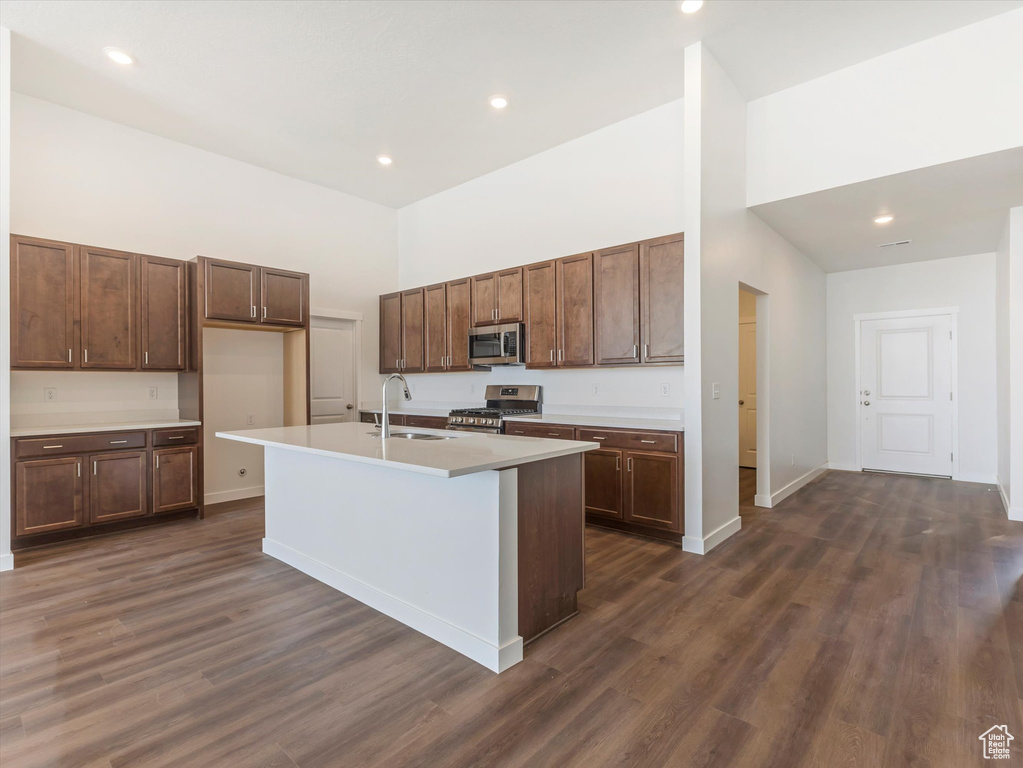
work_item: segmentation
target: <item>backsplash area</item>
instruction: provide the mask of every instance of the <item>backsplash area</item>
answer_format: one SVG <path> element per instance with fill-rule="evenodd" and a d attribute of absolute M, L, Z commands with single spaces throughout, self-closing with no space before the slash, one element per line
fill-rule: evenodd
<path fill-rule="evenodd" d="M 36 371 L 11 371 L 11 424 L 13 428 L 36 426 L 57 426 L 91 422 L 141 421 L 178 418 L 178 397 L 177 374 L 164 372 Z M 54 390 L 52 399 L 48 399 L 46 390 Z M 150 388 L 156 388 L 155 398 L 150 397 Z"/>

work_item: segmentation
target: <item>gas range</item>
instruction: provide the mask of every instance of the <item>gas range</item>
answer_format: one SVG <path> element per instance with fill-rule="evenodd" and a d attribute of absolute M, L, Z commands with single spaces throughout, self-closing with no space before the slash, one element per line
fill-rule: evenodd
<path fill-rule="evenodd" d="M 455 409 L 448 414 L 447 428 L 454 430 L 485 432 L 497 434 L 504 432 L 504 416 L 539 413 L 541 406 L 541 387 L 534 385 L 506 386 L 488 385 L 486 389 L 486 407 Z"/>

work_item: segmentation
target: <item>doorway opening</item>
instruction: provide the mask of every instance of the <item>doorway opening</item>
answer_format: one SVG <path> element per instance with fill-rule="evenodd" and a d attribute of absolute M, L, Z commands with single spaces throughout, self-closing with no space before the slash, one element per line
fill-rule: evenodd
<path fill-rule="evenodd" d="M 745 507 L 753 507 L 757 493 L 758 479 L 757 420 L 758 416 L 757 399 L 758 388 L 757 383 L 758 363 L 757 346 L 757 295 L 741 286 L 739 290 L 738 337 L 738 431 L 739 505 L 741 510 Z"/>

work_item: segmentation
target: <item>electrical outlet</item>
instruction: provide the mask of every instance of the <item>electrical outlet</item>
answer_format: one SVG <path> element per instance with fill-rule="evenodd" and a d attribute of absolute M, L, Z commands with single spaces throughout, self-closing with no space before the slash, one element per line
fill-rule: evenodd
<path fill-rule="evenodd" d="M 665 397 L 670 396 L 670 383 L 661 383 L 661 395 Z"/>
<path fill-rule="evenodd" d="M 246 424 L 252 426 L 250 425 L 255 425 L 255 415 L 250 413 L 251 414 L 247 414 L 246 420 Z"/>
<path fill-rule="evenodd" d="M 48 402 L 52 402 L 57 400 L 57 388 L 44 388 L 44 401 Z"/>
<path fill-rule="evenodd" d="M 599 386 L 597 383 L 593 383 L 595 384 L 592 384 L 592 394 L 596 397 L 599 393 Z"/>
<path fill-rule="evenodd" d="M 158 399 L 158 387 L 152 386 L 148 388 L 148 397 L 153 400 Z"/>

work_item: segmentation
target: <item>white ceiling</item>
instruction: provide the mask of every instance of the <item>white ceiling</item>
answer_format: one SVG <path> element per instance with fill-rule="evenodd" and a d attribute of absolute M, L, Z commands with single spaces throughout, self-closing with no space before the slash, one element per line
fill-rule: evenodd
<path fill-rule="evenodd" d="M 996 251 L 1009 208 L 1023 205 L 1023 148 L 1016 148 L 760 205 L 751 209 L 786 239 L 818 263 L 826 273 Z M 893 222 L 877 226 L 872 219 L 885 214 L 894 215 Z M 911 244 L 881 248 L 881 244 L 910 239 Z"/>
<path fill-rule="evenodd" d="M 702 38 L 748 98 L 755 98 L 912 43 L 1023 5 L 1023 0 L 727 0 L 710 0 L 696 15 L 682 15 L 675 0 L 400 0 L 343 2 L 183 0 L 144 2 L 29 2 L 3 0 L 0 22 L 14 31 L 12 82 L 17 91 L 396 208 L 682 96 L 683 47 Z M 103 46 L 119 46 L 137 57 L 133 68 L 118 68 L 101 54 Z M 508 96 L 511 106 L 497 114 L 486 102 L 495 92 Z M 374 159 L 380 152 L 394 155 L 394 165 L 384 170 Z"/>

